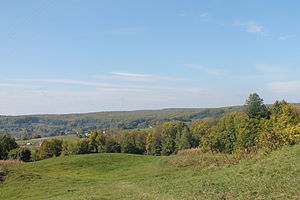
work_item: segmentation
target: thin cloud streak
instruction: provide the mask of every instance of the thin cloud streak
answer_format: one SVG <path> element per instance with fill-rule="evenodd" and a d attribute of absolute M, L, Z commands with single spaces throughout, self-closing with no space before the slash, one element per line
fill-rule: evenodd
<path fill-rule="evenodd" d="M 117 84 L 103 83 L 96 82 L 84 81 L 75 80 L 67 79 L 32 79 L 16 78 L 12 78 L 14 79 L 9 79 L 7 80 L 22 82 L 39 82 L 50 83 L 67 84 L 79 85 L 92 86 L 109 87 L 113 87 L 118 86 Z"/>
<path fill-rule="evenodd" d="M 206 67 L 201 65 L 191 64 L 187 64 L 184 66 L 190 69 L 203 71 L 207 73 L 208 74 L 216 76 L 220 76 L 224 74 L 225 72 L 226 71 L 222 70 Z"/>
<path fill-rule="evenodd" d="M 18 84 L 4 83 L 0 83 L 0 87 L 22 87 L 20 88 L 24 87 L 28 87 L 30 85 Z"/>
<path fill-rule="evenodd" d="M 268 73 L 278 72 L 279 70 L 277 67 L 268 65 L 259 65 L 257 66 L 256 67 L 256 68 L 259 72 Z"/>
<path fill-rule="evenodd" d="M 285 41 L 294 37 L 294 35 L 284 35 L 279 37 L 278 36 L 278 40 L 283 41 Z"/>
<path fill-rule="evenodd" d="M 264 32 L 265 28 L 257 23 L 258 22 L 252 21 L 246 21 L 244 22 L 237 20 L 235 21 L 234 21 L 232 25 L 235 26 L 243 28 L 246 32 L 250 33 L 257 34 L 261 35 L 265 33 Z"/>
<path fill-rule="evenodd" d="M 281 93 L 292 93 L 299 92 L 300 90 L 300 81 L 296 80 L 297 81 L 284 81 L 272 82 L 269 84 L 269 88 L 272 92 Z"/>
<path fill-rule="evenodd" d="M 150 82 L 167 81 L 186 81 L 188 80 L 184 78 L 165 76 L 161 76 L 149 74 L 140 74 L 132 73 L 114 72 L 110 72 L 111 75 L 96 75 L 92 76 L 95 78 L 104 79 L 109 79 L 125 81 L 140 82 Z"/>
<path fill-rule="evenodd" d="M 122 84 L 115 84 L 99 82 L 83 81 L 74 80 L 68 79 L 25 79 L 20 78 L 16 79 L 8 79 L 12 81 L 25 82 L 42 82 L 46 83 L 65 84 L 77 85 L 90 86 L 103 88 L 107 88 L 107 90 L 112 90 L 118 88 L 123 88 L 123 90 L 134 90 L 138 89 L 155 90 L 163 90 L 177 92 L 181 93 L 184 92 L 195 93 L 203 91 L 203 89 L 201 88 L 188 87 L 186 88 L 175 87 L 157 86 L 142 85 Z"/>

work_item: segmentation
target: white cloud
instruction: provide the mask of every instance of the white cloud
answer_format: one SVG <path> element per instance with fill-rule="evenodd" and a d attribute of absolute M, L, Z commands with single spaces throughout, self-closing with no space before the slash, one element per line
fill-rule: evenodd
<path fill-rule="evenodd" d="M 284 35 L 279 37 L 278 36 L 278 40 L 283 41 L 290 39 L 294 37 L 294 35 Z"/>
<path fill-rule="evenodd" d="M 93 76 L 94 78 L 105 79 L 110 79 L 126 81 L 139 82 L 151 82 L 168 81 L 184 81 L 188 80 L 184 78 L 165 76 L 163 76 L 148 74 L 141 74 L 131 73 L 115 72 L 111 72 L 110 75 L 97 75 Z"/>
<path fill-rule="evenodd" d="M 99 82 L 83 81 L 74 80 L 68 79 L 24 79 L 20 78 L 18 79 L 9 79 L 9 80 L 21 82 L 42 82 L 47 83 L 64 84 L 79 85 L 97 87 L 97 88 L 102 90 L 103 91 L 121 91 L 126 92 L 133 91 L 137 92 L 146 91 L 169 91 L 177 93 L 183 93 L 181 92 L 189 93 L 193 94 L 197 92 L 203 91 L 203 89 L 201 88 L 179 87 L 155 86 L 151 85 L 131 84 L 116 84 Z M 126 77 L 133 77 L 135 81 L 137 77 L 146 78 L 150 75 L 140 74 L 139 74 L 117 73 L 115 74 L 120 74 Z M 155 79 L 151 76 L 151 81 L 156 80 L 157 82 L 158 78 L 162 80 L 183 80 L 170 77 L 159 77 L 155 77 Z"/>
<path fill-rule="evenodd" d="M 269 89 L 274 92 L 279 93 L 295 93 L 295 92 L 299 93 L 300 89 L 300 81 L 278 81 L 276 82 L 271 82 L 269 85 Z"/>
<path fill-rule="evenodd" d="M 264 27 L 258 24 L 257 22 L 253 21 L 246 21 L 244 22 L 237 20 L 235 21 L 234 21 L 232 25 L 235 26 L 242 27 L 246 32 L 250 33 L 259 34 L 263 34 L 264 32 Z"/>
<path fill-rule="evenodd" d="M 223 70 L 217 69 L 206 67 L 201 65 L 191 64 L 186 64 L 185 66 L 188 68 L 196 70 L 200 70 L 205 72 L 211 75 L 218 76 L 220 76 L 224 74 L 226 72 Z"/>
<path fill-rule="evenodd" d="M 268 65 L 259 65 L 255 67 L 257 68 L 256 69 L 261 72 L 268 73 L 278 72 L 279 69 L 277 67 Z"/>
<path fill-rule="evenodd" d="M 30 85 L 18 84 L 4 83 L 0 83 L 0 87 L 27 87 Z"/>
<path fill-rule="evenodd" d="M 75 80 L 67 79 L 30 79 L 18 78 L 14 78 L 12 79 L 8 79 L 12 81 L 25 82 L 37 82 L 54 83 L 63 84 L 80 85 L 91 86 L 108 87 L 113 87 L 118 86 L 117 84 L 103 83 L 98 82 L 84 81 Z"/>

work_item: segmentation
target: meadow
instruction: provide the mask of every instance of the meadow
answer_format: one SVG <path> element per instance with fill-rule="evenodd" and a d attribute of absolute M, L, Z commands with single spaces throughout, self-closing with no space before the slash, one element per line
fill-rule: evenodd
<path fill-rule="evenodd" d="M 73 140 L 80 139 L 75 135 L 63 135 L 65 136 L 60 136 L 46 137 L 38 138 L 27 140 L 19 140 L 15 141 L 20 145 L 23 145 L 27 143 L 31 143 L 33 145 L 37 145 L 38 143 L 42 143 L 44 141 L 55 139 L 59 139 L 68 141 L 69 140 Z"/>
<path fill-rule="evenodd" d="M 224 162 L 224 157 L 219 154 L 206 154 L 192 155 L 194 162 L 185 165 L 181 164 L 189 161 L 190 153 L 170 156 L 153 156 L 126 154 L 116 154 L 102 153 L 83 155 L 76 155 L 52 158 L 36 162 L 11 165 L 1 168 L 7 171 L 0 186 L 0 199 L 21 199 L 25 200 L 44 199 L 64 199 L 80 200 L 87 199 L 91 200 L 102 199 L 167 199 L 171 200 L 180 199 L 300 199 L 300 145 L 295 145 L 291 147 L 286 146 L 269 154 L 260 154 L 235 162 Z M 225 158 L 227 160 L 232 158 Z"/>

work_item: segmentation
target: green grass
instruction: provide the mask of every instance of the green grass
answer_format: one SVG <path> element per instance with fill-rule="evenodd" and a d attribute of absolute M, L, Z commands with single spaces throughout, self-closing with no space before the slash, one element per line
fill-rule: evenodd
<path fill-rule="evenodd" d="M 55 138 L 58 139 L 67 140 L 71 140 L 80 139 L 75 135 L 64 135 L 66 136 L 61 136 L 45 137 L 39 138 L 28 140 L 21 140 L 15 141 L 20 145 L 22 145 L 28 143 L 32 143 L 30 144 L 34 145 L 40 142 L 53 139 Z"/>
<path fill-rule="evenodd" d="M 198 166 L 177 167 L 170 162 L 171 157 L 159 157 L 122 154 L 98 154 L 80 155 L 54 158 L 37 162 L 9 166 L 9 172 L 4 182 L 0 184 L 0 199 L 20 199 L 24 200 L 45 199 L 61 200 L 69 199 L 76 200 L 87 199 L 91 200 L 100 199 L 176 199 L 289 199 L 300 199 L 300 144 L 292 147 L 285 147 L 268 155 L 255 157 L 251 159 L 243 160 L 237 164 L 224 167 L 207 168 L 199 170 Z"/>

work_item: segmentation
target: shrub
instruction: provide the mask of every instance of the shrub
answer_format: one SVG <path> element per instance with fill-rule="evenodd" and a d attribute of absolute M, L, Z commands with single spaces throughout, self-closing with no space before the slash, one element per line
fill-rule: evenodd
<path fill-rule="evenodd" d="M 80 145 L 79 141 L 75 140 L 65 140 L 64 142 L 63 140 L 62 147 L 62 153 L 60 154 L 65 155 L 72 155 L 79 154 L 80 150 Z"/>
<path fill-rule="evenodd" d="M 291 105 L 284 101 L 280 102 L 276 101 L 271 110 L 272 113 L 270 119 L 264 123 L 264 129 L 262 134 L 260 135 L 259 140 L 260 145 L 267 151 L 273 150 L 283 145 L 291 145 L 296 143 L 299 137 L 300 131 L 299 117 L 297 112 L 295 110 Z"/>
<path fill-rule="evenodd" d="M 230 113 L 222 117 L 215 127 L 214 125 L 211 133 L 203 136 L 202 143 L 202 147 L 203 147 L 209 150 L 217 152 L 232 153 L 240 151 L 244 151 L 256 145 L 258 136 L 261 130 L 260 126 L 260 120 L 253 118 L 249 118 L 245 113 L 239 112 Z"/>
<path fill-rule="evenodd" d="M 89 142 L 89 150 L 92 152 L 97 153 L 97 152 L 101 153 L 106 152 L 106 137 L 101 130 L 94 130 L 96 131 L 92 131 L 91 134 Z"/>
<path fill-rule="evenodd" d="M 108 136 L 106 142 L 107 153 L 119 153 L 121 152 L 121 148 L 120 144 L 116 141 L 116 138 L 112 136 Z"/>
<path fill-rule="evenodd" d="M 49 158 L 54 156 L 58 156 L 61 155 L 62 149 L 62 145 L 63 141 L 58 139 L 53 139 L 49 141 L 44 141 L 41 146 L 38 153 L 39 155 L 39 159 L 44 159 Z"/>
<path fill-rule="evenodd" d="M 31 161 L 31 151 L 29 149 L 25 148 L 16 148 L 18 149 L 14 149 L 9 152 L 8 157 L 11 160 L 16 160 L 20 161 L 27 162 Z"/>
<path fill-rule="evenodd" d="M 77 153 L 82 154 L 90 153 L 89 148 L 89 139 L 87 138 L 83 138 L 78 141 L 79 148 L 79 152 Z"/>
<path fill-rule="evenodd" d="M 15 141 L 15 139 L 9 136 L 4 135 L 0 135 L 0 160 L 4 160 L 8 158 L 8 153 L 12 150 L 18 148 L 18 144 Z"/>

